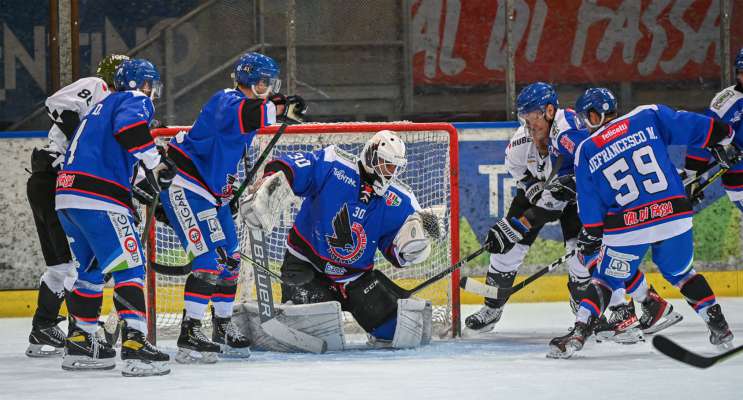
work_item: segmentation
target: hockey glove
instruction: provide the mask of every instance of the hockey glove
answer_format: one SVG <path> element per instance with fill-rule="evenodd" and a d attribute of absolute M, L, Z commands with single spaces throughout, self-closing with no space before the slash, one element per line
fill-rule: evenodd
<path fill-rule="evenodd" d="M 306 103 L 302 97 L 297 95 L 292 96 L 288 96 L 287 99 L 288 104 L 287 108 L 285 112 L 285 116 L 290 119 L 300 122 L 304 120 L 308 107 Z"/>
<path fill-rule="evenodd" d="M 701 183 L 702 183 L 700 179 L 696 179 L 697 171 L 686 169 L 680 171 L 680 175 L 682 182 L 686 182 L 685 187 L 686 194 L 692 205 L 694 206 L 700 203 L 704 198 L 704 193 L 701 189 Z"/>
<path fill-rule="evenodd" d="M 218 256 L 217 260 L 219 264 L 223 265 L 229 272 L 234 273 L 235 271 L 239 271 L 240 263 L 240 259 L 235 258 L 227 255 L 227 253 L 222 246 L 218 246 L 216 249 Z"/>
<path fill-rule="evenodd" d="M 527 233 L 529 228 L 523 224 L 521 220 L 512 217 L 510 222 L 504 218 L 500 218 L 492 228 L 488 232 L 485 242 L 483 246 L 488 252 L 496 254 L 504 254 L 514 247 L 515 244 L 523 239 L 523 235 Z"/>
<path fill-rule="evenodd" d="M 170 186 L 176 174 L 176 166 L 174 162 L 167 157 L 163 155 L 161 158 L 161 162 L 153 171 L 157 178 L 157 183 L 161 191 L 162 190 L 167 190 Z"/>
<path fill-rule="evenodd" d="M 420 263 L 426 260 L 431 252 L 431 246 L 424 227 L 422 219 L 418 213 L 414 213 L 409 216 L 401 227 L 393 241 L 396 256 L 401 267 Z"/>
<path fill-rule="evenodd" d="M 549 183 L 546 188 L 551 194 L 554 199 L 567 202 L 576 200 L 576 183 L 574 175 L 571 174 L 558 177 Z"/>
<path fill-rule="evenodd" d="M 726 145 L 715 145 L 708 148 L 721 168 L 729 169 L 743 159 L 740 149 L 738 149 L 736 145 L 731 143 Z"/>
<path fill-rule="evenodd" d="M 582 228 L 577 238 L 577 247 L 582 256 L 585 257 L 592 255 L 599 251 L 602 243 L 602 236 L 595 236 L 590 233 L 588 233 L 586 229 Z"/>
<path fill-rule="evenodd" d="M 541 196 L 544 189 L 544 182 L 534 177 L 530 174 L 527 174 L 520 182 L 520 186 L 524 189 L 527 200 L 533 205 L 535 205 Z"/>

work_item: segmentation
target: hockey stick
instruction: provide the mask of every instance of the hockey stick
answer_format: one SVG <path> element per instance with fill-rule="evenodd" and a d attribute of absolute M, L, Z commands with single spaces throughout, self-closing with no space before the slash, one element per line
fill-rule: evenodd
<path fill-rule="evenodd" d="M 268 260 L 263 231 L 256 229 L 249 229 L 250 245 L 252 257 L 248 257 L 254 262 L 254 270 L 256 294 L 260 312 L 261 327 L 268 334 L 283 344 L 308 352 L 317 353 L 324 353 L 327 349 L 327 341 L 287 326 L 276 319 L 272 290 L 268 269 Z"/>
<path fill-rule="evenodd" d="M 246 189 L 258 171 L 258 170 L 267 157 L 268 157 L 276 143 L 289 125 L 287 123 L 283 123 L 278 130 L 273 136 L 251 170 L 247 173 L 245 178 L 234 195 L 229 204 L 231 208 L 238 202 L 240 197 Z"/>
<path fill-rule="evenodd" d="M 469 277 L 463 277 L 460 281 L 460 287 L 465 291 L 478 294 L 487 298 L 500 299 L 506 299 L 539 278 L 555 269 L 566 261 L 576 253 L 574 249 L 556 260 L 548 266 L 544 267 L 514 286 L 502 288 L 487 285 Z"/>
<path fill-rule="evenodd" d="M 676 343 L 664 336 L 660 335 L 653 336 L 653 345 L 658 351 L 667 356 L 683 363 L 699 368 L 708 368 L 737 354 L 743 352 L 743 347 L 742 345 L 717 355 L 708 357 L 697 354 L 685 349 Z"/>
<path fill-rule="evenodd" d="M 466 256 L 466 257 L 455 264 L 437 274 L 411 289 L 402 289 L 403 292 L 409 297 L 443 278 L 454 271 L 466 265 L 467 263 L 481 254 L 486 250 L 484 246 L 474 252 Z"/>

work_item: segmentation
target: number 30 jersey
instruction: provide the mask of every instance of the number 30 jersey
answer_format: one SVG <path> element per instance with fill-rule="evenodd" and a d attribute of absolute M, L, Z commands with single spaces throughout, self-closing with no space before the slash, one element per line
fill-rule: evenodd
<path fill-rule="evenodd" d="M 360 166 L 356 158 L 334 146 L 313 152 L 290 153 L 266 165 L 266 171 L 284 171 L 294 193 L 304 198 L 287 240 L 288 251 L 299 258 L 309 262 L 320 272 L 335 282 L 346 282 L 354 280 L 364 272 L 373 269 L 377 248 L 394 266 L 400 266 L 396 256 L 393 241 L 407 217 L 421 208 L 411 190 L 398 182 L 394 182 L 383 196 L 372 195 L 372 186 L 363 184 L 359 171 Z"/>
<path fill-rule="evenodd" d="M 602 127 L 581 143 L 578 148 L 575 163 L 579 216 L 584 226 L 595 234 L 603 234 L 604 245 L 623 246 L 650 243 L 671 238 L 691 228 L 693 211 L 682 182 L 668 154 L 667 146 L 672 144 L 703 148 L 717 143 L 726 144 L 732 140 L 733 130 L 717 127 L 711 118 L 695 113 L 674 110 L 664 105 L 650 105 L 639 107 Z"/>

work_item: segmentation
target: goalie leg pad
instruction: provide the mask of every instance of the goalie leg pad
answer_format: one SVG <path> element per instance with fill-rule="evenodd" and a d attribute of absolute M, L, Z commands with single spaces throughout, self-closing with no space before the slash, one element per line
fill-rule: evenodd
<path fill-rule="evenodd" d="M 387 321 L 397 313 L 397 303 L 398 299 L 405 297 L 399 287 L 381 272 L 376 270 L 373 270 L 365 273 L 360 277 L 346 286 L 347 296 L 347 300 L 346 304 L 348 309 L 362 328 L 369 332 L 378 327 Z"/>
<path fill-rule="evenodd" d="M 340 303 L 336 301 L 297 305 L 288 304 L 275 305 L 275 318 L 288 327 L 319 338 L 327 342 L 327 351 L 341 351 L 345 349 L 345 338 L 343 330 L 343 317 Z M 258 302 L 250 301 L 236 305 L 233 315 L 232 320 L 239 330 L 251 340 L 253 349 L 261 351 L 298 352 L 298 348 L 277 340 L 267 333 L 261 326 Z"/>
<path fill-rule="evenodd" d="M 397 316 L 397 322 L 394 335 L 391 345 L 395 349 L 416 348 L 430 343 L 432 334 L 432 306 L 430 302 L 421 299 L 411 298 L 406 299 L 398 299 Z"/>

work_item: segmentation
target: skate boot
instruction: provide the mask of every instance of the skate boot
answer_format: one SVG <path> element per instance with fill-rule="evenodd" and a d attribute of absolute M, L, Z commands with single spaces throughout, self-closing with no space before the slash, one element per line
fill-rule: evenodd
<path fill-rule="evenodd" d="M 178 352 L 176 356 L 176 361 L 183 364 L 198 363 L 205 363 L 209 364 L 217 362 L 217 355 L 220 350 L 220 346 L 209 340 L 207 336 L 201 331 L 201 321 L 187 317 L 184 310 L 181 326 L 181 331 L 177 342 Z"/>
<path fill-rule="evenodd" d="M 648 290 L 646 300 L 641 303 L 641 308 L 643 313 L 640 319 L 640 328 L 644 334 L 653 334 L 674 325 L 682 320 L 683 316 L 678 313 L 673 311 L 673 306 L 664 299 L 651 286 Z"/>
<path fill-rule="evenodd" d="M 465 325 L 471 330 L 479 332 L 487 332 L 491 331 L 496 323 L 500 320 L 503 311 L 503 307 L 491 307 L 486 304 L 478 311 L 465 319 Z"/>
<path fill-rule="evenodd" d="M 142 332 L 129 328 L 124 321 L 122 325 L 122 336 L 121 359 L 125 362 L 121 375 L 130 377 L 151 376 L 166 375 L 170 373 L 170 369 L 167 363 L 170 359 L 170 356 L 160 351 L 147 340 Z"/>
<path fill-rule="evenodd" d="M 69 327 L 69 332 L 65 341 L 65 351 L 62 364 L 62 369 L 71 371 L 86 370 L 109 370 L 115 368 L 115 361 L 116 351 L 106 343 L 98 341 L 95 335 L 90 334 L 77 327 L 75 323 L 71 321 Z"/>
<path fill-rule="evenodd" d="M 586 339 L 590 336 L 593 329 L 593 318 L 590 318 L 586 324 L 577 320 L 575 324 L 566 335 L 554 338 L 549 342 L 550 351 L 547 355 L 548 358 L 561 359 L 569 358 L 576 352 L 582 349 Z"/>
<path fill-rule="evenodd" d="M 629 304 L 621 304 L 608 308 L 612 313 L 609 318 L 601 318 L 596 324 L 594 328 L 594 332 L 597 342 L 608 340 L 618 343 L 627 344 L 633 344 L 644 340 L 642 332 L 639 327 L 640 325 L 635 313 L 634 304 L 631 300 Z"/>
<path fill-rule="evenodd" d="M 42 320 L 39 318 L 34 318 L 32 325 L 32 330 L 29 336 L 29 345 L 26 351 L 27 357 L 54 357 L 62 355 L 66 336 L 62 330 L 58 327 L 58 323 L 65 320 L 65 317 L 60 316 L 55 320 Z"/>
<path fill-rule="evenodd" d="M 221 349 L 222 355 L 226 357 L 243 358 L 250 358 L 250 347 L 251 343 L 249 339 L 241 333 L 235 324 L 231 322 L 231 318 L 221 318 L 216 315 L 212 307 L 212 342 L 218 344 Z"/>
<path fill-rule="evenodd" d="M 719 304 L 715 304 L 715 305 L 708 307 L 704 312 L 700 314 L 705 321 L 710 331 L 710 335 L 709 339 L 711 344 L 715 345 L 719 350 L 726 350 L 732 348 L 732 343 L 734 336 L 730 329 L 728 324 L 726 321 Z"/>
<path fill-rule="evenodd" d="M 482 333 L 491 331 L 502 316 L 504 306 L 508 299 L 494 299 L 486 298 L 483 307 L 475 313 L 467 317 L 464 324 L 471 330 Z M 508 272 L 504 272 L 489 270 L 487 271 L 485 283 L 490 286 L 499 287 L 511 287 L 515 279 L 516 271 Z"/>

